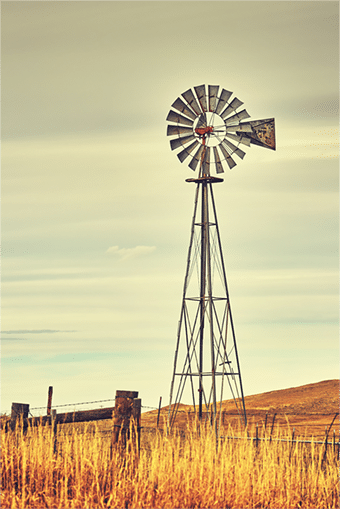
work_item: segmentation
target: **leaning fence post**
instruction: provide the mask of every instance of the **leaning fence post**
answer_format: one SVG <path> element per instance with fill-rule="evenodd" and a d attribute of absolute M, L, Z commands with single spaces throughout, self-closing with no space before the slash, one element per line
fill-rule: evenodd
<path fill-rule="evenodd" d="M 29 404 L 16 403 L 12 403 L 11 414 L 10 428 L 14 431 L 15 427 L 16 427 L 17 423 L 20 423 L 22 418 L 23 429 L 25 433 L 27 426 L 27 421 L 29 410 Z"/>
<path fill-rule="evenodd" d="M 158 428 L 159 422 L 160 413 L 161 407 L 162 397 L 160 397 L 159 404 L 157 419 L 157 423 L 156 427 Z"/>
<path fill-rule="evenodd" d="M 325 436 L 324 449 L 324 453 L 322 461 L 322 465 L 326 458 L 327 454 L 328 436 L 331 429 L 336 418 L 339 414 L 339 412 L 337 412 L 334 416 L 332 421 L 327 431 L 327 425 L 325 428 Z"/>

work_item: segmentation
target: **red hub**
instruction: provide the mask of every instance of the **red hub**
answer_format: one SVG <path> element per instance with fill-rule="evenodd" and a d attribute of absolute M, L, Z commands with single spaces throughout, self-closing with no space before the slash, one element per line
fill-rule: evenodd
<path fill-rule="evenodd" d="M 212 133 L 213 131 L 213 126 L 206 126 L 208 127 L 200 128 L 196 128 L 195 131 L 198 134 L 202 136 L 204 136 L 209 133 Z"/>

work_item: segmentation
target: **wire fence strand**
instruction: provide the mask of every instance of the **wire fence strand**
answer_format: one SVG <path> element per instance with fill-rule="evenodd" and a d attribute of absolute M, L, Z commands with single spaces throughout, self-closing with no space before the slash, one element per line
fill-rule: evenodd
<path fill-rule="evenodd" d="M 68 406 L 74 406 L 87 404 L 102 403 L 102 402 L 115 401 L 115 398 L 111 399 L 101 400 L 87 402 L 75 403 L 71 403 L 59 405 L 52 405 L 51 408 L 56 408 Z M 39 407 L 34 407 L 29 410 L 47 409 L 46 408 L 46 404 L 45 406 Z"/>

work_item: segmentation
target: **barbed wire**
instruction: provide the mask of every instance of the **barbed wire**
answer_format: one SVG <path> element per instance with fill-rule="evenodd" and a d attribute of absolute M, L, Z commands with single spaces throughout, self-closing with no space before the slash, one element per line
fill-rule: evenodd
<path fill-rule="evenodd" d="M 94 404 L 108 402 L 113 402 L 117 398 L 110 398 L 110 399 L 90 401 L 84 402 L 72 403 L 57 405 L 53 405 L 50 407 L 54 409 L 57 408 L 66 407 L 70 406 L 74 407 L 76 406 Z M 287 417 L 294 415 L 316 415 L 324 416 L 329 415 L 334 415 L 333 412 L 329 412 L 301 413 L 297 412 L 295 413 L 277 412 L 278 419 L 280 415 L 287 415 Z M 176 413 L 189 414 L 194 414 L 196 410 L 184 409 L 178 409 Z M 29 413 L 33 417 L 31 411 L 45 409 L 47 408 L 46 404 L 45 406 L 37 407 L 30 408 Z M 142 405 L 141 408 L 152 410 L 163 410 L 158 407 L 146 406 Z M 238 416 L 238 414 L 222 410 L 222 414 L 226 416 Z M 312 427 L 325 427 L 325 424 L 314 423 Z M 295 427 L 300 427 L 305 426 L 305 424 L 295 423 L 294 424 Z M 211 409 L 202 413 L 205 415 L 209 415 L 211 413 Z M 264 415 L 257 415 L 258 418 L 264 418 Z M 271 416 L 271 413 L 267 412 L 268 417 Z M 165 410 L 168 411 L 168 409 Z"/>
<path fill-rule="evenodd" d="M 333 439 L 325 441 L 326 440 L 302 440 L 304 439 L 290 437 L 286 438 L 269 437 L 241 436 L 227 436 L 221 435 L 218 439 L 222 441 L 227 440 L 245 440 L 252 441 L 258 443 L 263 441 L 276 442 L 281 442 L 301 444 L 307 444 L 322 445 L 326 447 L 331 446 L 338 448 L 340 447 L 340 442 Z M 138 429 L 140 429 L 142 433 L 154 433 L 158 432 L 162 434 L 167 431 L 159 427 L 154 427 L 142 426 Z M 113 430 L 109 429 L 98 429 L 94 432 L 100 435 L 111 435 Z M 185 438 L 187 436 L 183 430 L 177 430 L 166 432 L 173 435 L 180 432 L 181 436 Z M 89 431 L 82 431 L 78 429 L 76 434 L 83 435 L 89 435 Z M 72 433 L 66 432 L 66 435 L 72 435 Z M 335 437 L 335 431 L 334 434 Z"/>
<path fill-rule="evenodd" d="M 112 399 L 102 400 L 93 401 L 89 402 L 85 402 L 68 404 L 56 405 L 52 405 L 51 408 L 56 408 L 68 406 L 73 406 L 87 404 L 101 403 L 102 402 L 115 401 L 115 398 Z M 141 408 L 145 408 L 154 410 L 158 410 L 158 407 L 145 406 L 143 405 L 142 404 Z M 45 406 L 39 407 L 34 407 L 29 410 L 32 410 L 44 409 L 46 408 L 46 404 Z"/>
<path fill-rule="evenodd" d="M 104 402 L 115 401 L 115 398 L 111 398 L 113 399 L 100 400 L 85 402 L 73 403 L 57 405 L 52 405 L 51 408 L 56 409 L 54 408 L 59 408 L 69 406 L 78 406 L 82 405 L 100 403 Z M 31 413 L 31 411 L 45 409 L 47 408 L 46 404 L 45 406 L 37 407 L 32 407 L 30 408 L 29 413 Z M 143 408 L 154 410 L 158 410 L 158 407 L 145 406 L 143 405 L 140 407 Z"/>
<path fill-rule="evenodd" d="M 115 398 L 111 399 L 101 400 L 86 402 L 76 403 L 68 404 L 56 405 L 52 405 L 51 408 L 56 408 L 68 406 L 73 406 L 87 404 L 101 403 L 102 402 L 115 401 Z M 32 410 L 44 409 L 46 408 L 46 404 L 45 406 L 39 407 L 34 407 L 29 410 Z"/>

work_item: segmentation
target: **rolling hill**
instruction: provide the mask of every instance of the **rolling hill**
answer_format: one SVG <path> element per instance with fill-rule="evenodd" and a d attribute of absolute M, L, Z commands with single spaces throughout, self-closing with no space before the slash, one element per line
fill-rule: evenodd
<path fill-rule="evenodd" d="M 329 428 L 334 418 L 339 411 L 339 379 L 333 379 L 291 388 L 266 392 L 245 397 L 245 403 L 248 422 L 251 431 L 257 423 L 259 427 L 264 427 L 265 424 L 278 426 L 285 428 L 295 429 L 295 435 L 312 437 L 322 439 L 325 435 L 325 430 Z M 233 399 L 222 401 L 222 408 L 224 425 L 238 426 L 239 419 L 236 410 L 235 403 Z M 193 416 L 193 405 L 180 405 L 180 411 L 176 420 L 179 427 L 185 426 L 188 419 Z M 142 413 L 142 427 L 152 427 L 156 426 L 158 410 Z M 164 424 L 168 413 L 168 406 L 161 408 L 160 422 Z M 337 416 L 332 425 L 330 435 L 334 432 L 339 433 L 339 416 Z"/>

